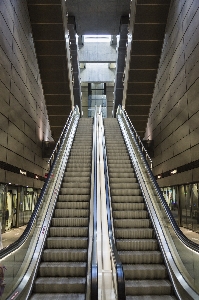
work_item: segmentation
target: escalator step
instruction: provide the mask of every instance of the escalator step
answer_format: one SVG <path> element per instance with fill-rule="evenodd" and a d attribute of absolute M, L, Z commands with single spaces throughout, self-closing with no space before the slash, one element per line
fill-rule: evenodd
<path fill-rule="evenodd" d="M 38 277 L 40 278 L 36 279 L 35 286 L 33 292 L 40 293 L 85 293 L 85 290 L 86 278 L 78 277 L 66 278 L 68 277 Z M 53 299 L 57 299 L 55 294 Z"/>
<path fill-rule="evenodd" d="M 79 294 L 72 293 L 74 294 L 68 293 L 55 293 L 57 294 L 51 293 L 53 294 L 45 293 L 46 294 L 40 293 L 36 293 L 38 294 L 33 294 L 33 297 L 32 295 L 31 300 L 63 300 L 85 300 L 85 294 L 84 294 L 77 293 Z"/>
<path fill-rule="evenodd" d="M 86 277 L 86 263 L 84 262 L 43 262 L 40 264 L 39 271 L 39 276 L 46 277 Z"/>
<path fill-rule="evenodd" d="M 87 249 L 45 249 L 42 256 L 42 261 L 49 262 L 73 262 L 83 262 L 87 260 Z"/>
<path fill-rule="evenodd" d="M 88 245 L 88 238 L 86 237 L 77 238 L 73 237 L 48 237 L 47 240 L 47 248 L 56 249 L 87 249 Z"/>
<path fill-rule="evenodd" d="M 163 280 L 165 279 L 161 280 L 126 280 L 126 295 L 168 295 L 172 294 L 172 288 L 171 283 L 167 280 Z"/>
<path fill-rule="evenodd" d="M 124 273 L 126 281 L 127 280 L 137 280 L 156 279 L 166 279 L 168 276 L 167 271 L 165 266 L 160 264 L 140 264 L 136 262 L 135 264 L 123 264 Z"/>

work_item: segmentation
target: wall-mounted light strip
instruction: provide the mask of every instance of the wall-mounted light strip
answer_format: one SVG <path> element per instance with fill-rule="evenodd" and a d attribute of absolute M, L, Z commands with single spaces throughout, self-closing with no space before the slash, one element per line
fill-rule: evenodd
<path fill-rule="evenodd" d="M 195 161 L 189 163 L 178 167 L 174 169 L 164 172 L 161 174 L 156 175 L 155 178 L 158 179 L 164 178 L 175 174 L 180 173 L 191 170 L 197 168 L 199 168 L 199 160 L 195 160 Z"/>

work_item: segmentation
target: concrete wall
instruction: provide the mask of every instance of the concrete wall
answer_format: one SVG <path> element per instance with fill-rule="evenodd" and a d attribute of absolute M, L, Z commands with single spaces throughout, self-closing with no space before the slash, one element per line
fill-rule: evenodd
<path fill-rule="evenodd" d="M 115 46 L 111 46 L 110 43 L 104 42 L 88 43 L 88 42 L 84 44 L 84 46 L 79 49 L 79 54 L 78 52 L 80 62 L 99 62 L 103 63 L 115 62 L 117 58 L 116 50 Z"/>
<path fill-rule="evenodd" d="M 155 87 L 146 132 L 145 138 L 154 139 L 155 148 L 154 169 L 154 174 L 159 174 L 199 159 L 199 63 L 199 2 L 195 0 L 186 1 L 184 0 L 172 0 L 171 5 L 163 48 Z M 164 186 L 178 184 L 194 181 L 199 181 L 199 168 L 169 176 L 159 180 L 159 185 Z"/>
<path fill-rule="evenodd" d="M 42 139 L 50 140 L 51 136 L 45 103 L 32 36 L 26 0 L 0 0 L 0 58 L 1 56 L 0 65 L 0 161 L 6 162 L 27 171 L 43 176 L 46 171 L 47 166 L 46 161 L 42 159 Z M 40 187 L 44 184 L 40 181 L 0 169 L 0 182 L 10 182 L 13 184 L 20 184 L 24 186 Z"/>
<path fill-rule="evenodd" d="M 115 68 L 111 69 L 109 68 L 109 64 L 107 63 L 86 63 L 86 68 L 84 69 L 80 69 L 80 77 L 82 82 L 114 82 L 115 76 Z"/>

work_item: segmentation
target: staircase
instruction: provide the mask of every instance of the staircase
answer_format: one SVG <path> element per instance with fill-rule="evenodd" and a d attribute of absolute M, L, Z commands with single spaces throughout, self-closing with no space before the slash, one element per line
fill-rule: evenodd
<path fill-rule="evenodd" d="M 160 251 L 150 219 L 133 169 L 130 160 L 120 129 L 119 125 L 116 119 L 104 119 L 105 133 L 108 162 L 109 177 L 112 203 L 112 209 L 114 224 L 114 230 L 116 242 L 116 246 L 123 266 L 125 277 L 126 300 L 137 300 L 141 299 L 145 300 L 154 299 L 152 300 L 166 299 L 164 300 L 176 299 L 173 295 L 173 289 L 168 277 L 167 269 L 164 264 L 162 255 Z"/>
<path fill-rule="evenodd" d="M 32 300 L 39 299 L 45 299 L 52 300 L 59 299 L 82 300 L 86 298 L 87 255 L 88 243 L 88 237 L 90 194 L 92 147 L 92 125 L 93 119 L 80 119 L 73 144 L 65 173 L 52 220 L 41 262 L 39 267 L 38 274 L 33 290 Z"/>

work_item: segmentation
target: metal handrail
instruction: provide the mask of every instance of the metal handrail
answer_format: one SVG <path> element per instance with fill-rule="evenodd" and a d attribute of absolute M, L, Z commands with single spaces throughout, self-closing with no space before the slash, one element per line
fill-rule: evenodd
<path fill-rule="evenodd" d="M 94 177 L 93 198 L 93 238 L 92 247 L 91 266 L 91 300 L 95 300 L 98 299 L 98 269 L 97 248 L 97 110 L 96 108 L 95 112 L 93 130 L 93 153 L 94 173 Z"/>
<path fill-rule="evenodd" d="M 53 163 L 57 155 L 63 141 L 65 133 L 68 127 L 69 122 L 73 113 L 73 111 L 71 111 L 68 117 L 65 125 L 62 131 L 58 141 L 57 142 L 53 151 L 48 161 L 49 167 L 50 165 L 50 168 Z M 79 111 L 79 109 L 77 105 L 74 110 Z"/>
<path fill-rule="evenodd" d="M 36 221 L 39 211 L 44 201 L 44 197 L 50 183 L 51 176 L 53 175 L 53 170 L 55 165 L 58 158 L 57 154 L 53 161 L 47 178 L 43 186 L 41 191 L 40 196 L 35 206 L 34 210 L 26 227 L 22 235 L 15 242 L 4 248 L 0 250 L 0 259 L 2 259 L 7 255 L 14 251 L 22 245 L 26 240 L 33 226 Z M 65 129 L 62 135 L 62 140 L 58 150 L 60 150 L 63 143 L 64 139 L 66 136 L 70 127 L 70 125 L 75 114 L 70 114 L 70 115 L 67 121 L 67 126 L 64 127 Z"/>
<path fill-rule="evenodd" d="M 117 282 L 117 299 L 120 300 L 124 300 L 126 299 L 125 290 L 125 281 L 123 267 L 116 248 L 114 235 L 113 228 L 113 220 L 112 216 L 111 199 L 110 193 L 109 178 L 108 170 L 107 157 L 105 140 L 105 136 L 103 135 L 103 148 L 104 168 L 105 181 L 106 201 L 107 216 L 108 228 L 109 241 L 111 252 L 111 253 L 114 263 L 116 272 Z"/>

